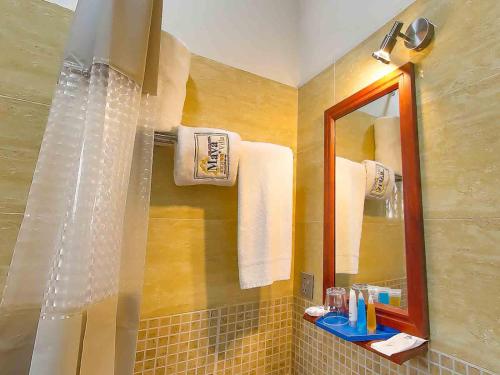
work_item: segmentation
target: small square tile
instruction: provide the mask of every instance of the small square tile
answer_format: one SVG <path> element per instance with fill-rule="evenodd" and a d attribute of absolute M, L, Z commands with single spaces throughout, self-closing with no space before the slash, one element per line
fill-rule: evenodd
<path fill-rule="evenodd" d="M 461 361 L 457 360 L 455 360 L 454 363 L 454 371 L 458 374 L 462 375 L 466 375 L 467 373 L 467 367 L 465 363 Z"/>
<path fill-rule="evenodd" d="M 445 367 L 447 369 L 453 369 L 453 361 L 450 357 L 443 354 L 441 354 L 440 357 L 440 363 L 441 367 Z"/>

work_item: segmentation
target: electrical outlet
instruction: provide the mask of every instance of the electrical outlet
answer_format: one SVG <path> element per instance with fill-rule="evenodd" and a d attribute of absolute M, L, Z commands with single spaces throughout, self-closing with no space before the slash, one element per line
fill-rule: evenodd
<path fill-rule="evenodd" d="M 314 276 L 315 275 L 302 272 L 301 273 L 301 293 L 303 296 L 312 300 L 313 299 L 314 283 Z"/>

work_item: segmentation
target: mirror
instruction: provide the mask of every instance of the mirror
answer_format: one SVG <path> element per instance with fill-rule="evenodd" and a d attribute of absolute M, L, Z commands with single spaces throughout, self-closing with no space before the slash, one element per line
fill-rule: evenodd
<path fill-rule="evenodd" d="M 373 165 L 365 161 L 376 161 L 389 170 L 387 195 L 371 195 L 369 188 L 365 187 L 365 198 L 360 203 L 364 206 L 359 210 L 362 215 L 354 216 L 350 205 L 337 205 L 337 211 L 342 206 L 350 212 L 337 212 L 337 230 L 350 231 L 349 237 L 339 233 L 335 244 L 337 257 L 347 254 L 357 258 L 357 267 L 346 267 L 341 260 L 336 262 L 335 278 L 337 286 L 349 288 L 354 284 L 367 284 L 376 302 L 388 304 L 406 309 L 407 301 L 406 265 L 405 260 L 404 225 L 402 190 L 403 186 L 400 131 L 399 92 L 395 90 L 338 119 L 335 124 L 335 156 L 361 165 L 366 169 Z M 346 176 L 338 175 L 341 169 L 337 169 L 335 190 L 341 193 Z M 341 220 L 348 217 L 351 225 L 358 228 L 347 228 Z M 372 174 L 371 179 L 381 177 Z M 360 236 L 359 245 L 357 238 L 347 238 Z"/>
<path fill-rule="evenodd" d="M 409 62 L 326 110 L 324 116 L 325 135 L 324 222 L 323 261 L 323 292 L 333 286 L 348 288 L 355 286 L 375 296 L 375 307 L 378 324 L 385 325 L 413 335 L 426 338 L 429 333 L 420 173 L 413 64 Z"/>

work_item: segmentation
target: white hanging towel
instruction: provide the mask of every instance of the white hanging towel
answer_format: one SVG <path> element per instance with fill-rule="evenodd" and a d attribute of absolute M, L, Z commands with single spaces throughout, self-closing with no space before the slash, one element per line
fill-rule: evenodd
<path fill-rule="evenodd" d="M 364 160 L 362 163 L 366 172 L 366 188 L 365 195 L 367 199 L 387 200 L 391 195 L 395 187 L 395 176 L 393 170 L 378 162 L 371 160 Z"/>
<path fill-rule="evenodd" d="M 402 176 L 402 161 L 400 127 L 400 118 L 396 116 L 394 117 L 380 117 L 376 119 L 374 123 L 375 145 L 375 160 L 383 164 L 394 171 L 398 175 Z"/>
<path fill-rule="evenodd" d="M 179 186 L 207 184 L 222 186 L 231 186 L 235 184 L 240 155 L 241 145 L 241 137 L 236 133 L 230 132 L 226 130 L 211 128 L 189 127 L 180 125 L 178 129 L 178 138 L 175 150 L 174 161 L 174 178 L 175 184 Z"/>
<path fill-rule="evenodd" d="M 336 156 L 335 174 L 335 272 L 339 273 L 354 274 L 358 274 L 359 256 L 359 252 L 362 229 L 366 180 L 366 174 L 364 166 L 360 163 L 355 162 Z"/>
<path fill-rule="evenodd" d="M 271 284 L 275 281 L 289 279 L 291 268 L 292 238 L 293 173 L 293 154 L 290 148 L 266 143 L 248 142 L 242 141 L 238 183 L 238 260 L 240 285 L 242 289 L 259 287 Z"/>
<path fill-rule="evenodd" d="M 186 86 L 189 75 L 191 58 L 191 54 L 187 47 L 179 40 L 170 34 L 163 32 L 160 45 L 159 76 L 158 83 L 159 119 L 154 129 L 158 131 L 175 131 L 181 122 L 186 94 Z"/>

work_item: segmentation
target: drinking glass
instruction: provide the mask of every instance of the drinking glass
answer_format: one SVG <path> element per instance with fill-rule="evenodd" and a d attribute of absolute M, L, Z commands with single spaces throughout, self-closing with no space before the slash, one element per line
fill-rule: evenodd
<path fill-rule="evenodd" d="M 367 302 L 368 304 L 368 296 L 369 298 L 368 289 L 368 285 L 366 284 L 358 283 L 354 283 L 351 288 L 356 291 L 356 297 L 359 298 L 359 293 L 362 293 L 366 304 Z"/>
<path fill-rule="evenodd" d="M 336 287 L 326 289 L 325 308 L 326 311 L 338 316 L 347 316 L 346 296 L 346 292 L 345 288 Z"/>

